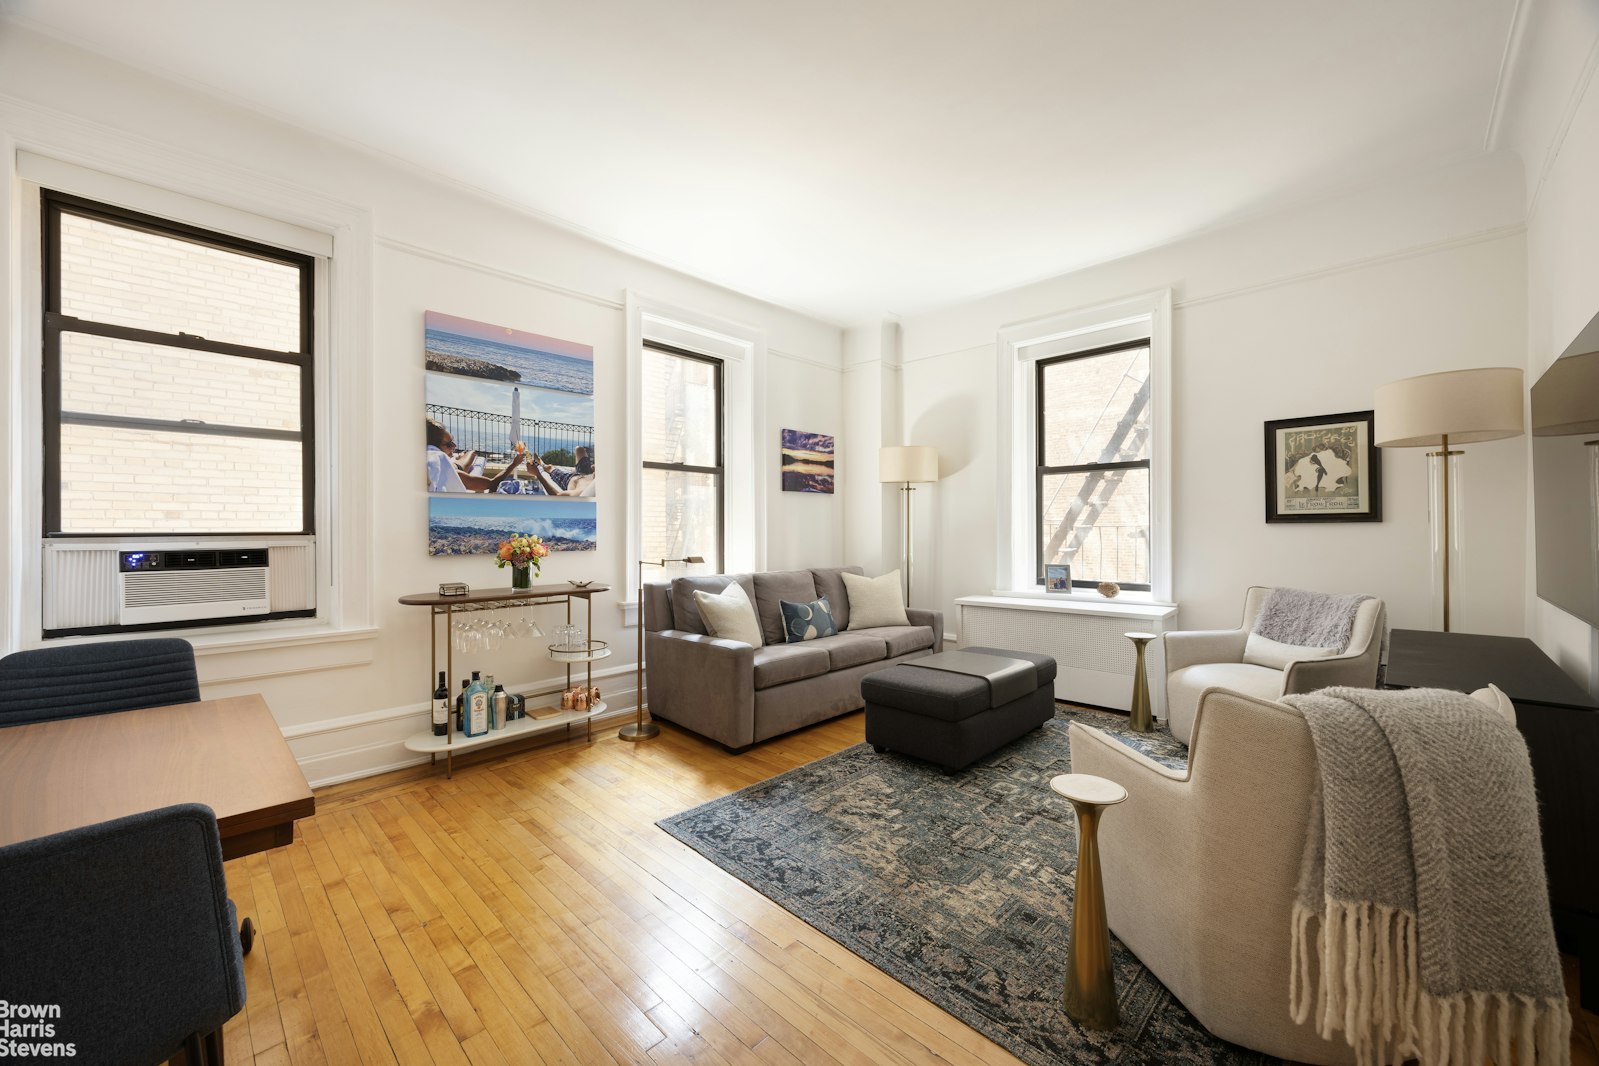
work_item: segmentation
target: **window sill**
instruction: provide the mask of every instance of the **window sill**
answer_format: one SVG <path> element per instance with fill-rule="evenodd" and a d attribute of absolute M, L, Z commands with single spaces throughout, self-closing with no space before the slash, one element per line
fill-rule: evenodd
<path fill-rule="evenodd" d="M 1038 592 L 1019 591 L 957 598 L 955 604 L 1017 610 L 1045 611 L 1094 615 L 1109 617 L 1164 621 L 1176 615 L 1179 607 L 1175 604 L 1155 602 L 1151 599 L 1137 600 L 1108 600 L 1096 594 L 1050 594 Z"/>

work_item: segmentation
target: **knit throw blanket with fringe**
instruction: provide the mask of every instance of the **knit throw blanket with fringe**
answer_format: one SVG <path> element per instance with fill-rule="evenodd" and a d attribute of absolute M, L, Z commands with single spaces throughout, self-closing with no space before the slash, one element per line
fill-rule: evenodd
<path fill-rule="evenodd" d="M 1320 772 L 1293 915 L 1290 1007 L 1296 1022 L 1312 1020 L 1325 1040 L 1341 1032 L 1362 1066 L 1418 1058 L 1424 1066 L 1569 1064 L 1570 1020 L 1549 908 L 1532 775 L 1527 750 L 1516 728 L 1487 706 L 1458 692 L 1424 689 L 1393 691 L 1333 688 L 1283 699 L 1304 713 L 1313 738 Z"/>

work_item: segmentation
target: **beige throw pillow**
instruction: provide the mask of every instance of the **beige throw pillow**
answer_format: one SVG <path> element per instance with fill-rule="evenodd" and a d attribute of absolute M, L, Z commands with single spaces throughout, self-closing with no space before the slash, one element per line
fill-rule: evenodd
<path fill-rule="evenodd" d="M 764 643 L 764 636 L 753 605 L 741 585 L 735 580 L 720 594 L 715 595 L 699 590 L 694 591 L 694 598 L 708 632 L 718 638 L 739 641 L 754 647 L 761 647 Z"/>
<path fill-rule="evenodd" d="M 896 570 L 876 578 L 871 578 L 846 572 L 841 573 L 849 603 L 849 617 L 848 630 L 857 630 L 884 626 L 910 626 L 906 612 L 901 587 L 900 571 Z"/>
<path fill-rule="evenodd" d="M 1310 647 L 1281 643 L 1252 632 L 1247 635 L 1245 651 L 1241 659 L 1244 663 L 1277 670 L 1286 670 L 1289 662 L 1314 659 L 1322 659 L 1341 654 L 1344 649 L 1333 647 Z"/>

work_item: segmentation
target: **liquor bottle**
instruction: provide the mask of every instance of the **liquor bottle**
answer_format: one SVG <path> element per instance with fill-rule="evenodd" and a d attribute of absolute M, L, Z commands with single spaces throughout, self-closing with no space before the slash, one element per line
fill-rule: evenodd
<path fill-rule="evenodd" d="M 495 729 L 504 729 L 509 721 L 509 696 L 502 685 L 495 684 L 493 691 L 492 700 L 496 724 Z"/>
<path fill-rule="evenodd" d="M 455 702 L 455 716 L 454 729 L 457 734 L 464 733 L 466 698 L 466 694 L 470 683 L 470 679 L 463 679 L 461 683 L 461 692 L 457 696 Z"/>
<path fill-rule="evenodd" d="M 491 693 L 485 687 L 477 672 L 474 672 L 474 678 L 466 691 L 465 734 L 469 737 L 484 736 L 489 730 L 489 721 L 491 701 Z"/>
<path fill-rule="evenodd" d="M 502 718 L 497 713 L 497 709 L 493 701 L 493 695 L 497 686 L 493 674 L 485 674 L 482 680 L 485 689 L 488 694 L 489 704 L 489 731 L 495 731 L 503 728 L 504 723 Z"/>
<path fill-rule="evenodd" d="M 432 731 L 434 736 L 446 736 L 448 729 L 448 721 L 451 710 L 450 695 L 445 673 L 441 671 L 438 675 L 438 684 L 433 693 L 432 702 Z"/>

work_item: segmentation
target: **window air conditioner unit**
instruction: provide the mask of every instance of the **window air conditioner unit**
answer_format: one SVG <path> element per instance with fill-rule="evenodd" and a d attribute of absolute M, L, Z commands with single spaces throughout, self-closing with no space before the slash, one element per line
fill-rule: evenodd
<path fill-rule="evenodd" d="M 265 547 L 211 550 L 123 550 L 118 552 L 118 624 L 124 626 L 171 622 L 228 619 L 270 613 L 270 550 Z"/>

